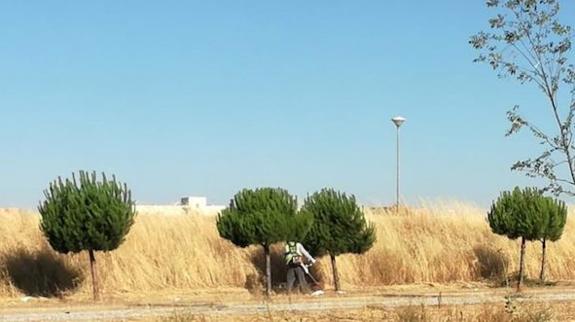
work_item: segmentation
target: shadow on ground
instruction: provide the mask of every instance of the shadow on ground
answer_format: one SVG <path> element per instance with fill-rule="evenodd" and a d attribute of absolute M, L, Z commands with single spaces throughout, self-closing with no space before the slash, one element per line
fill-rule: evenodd
<path fill-rule="evenodd" d="M 486 279 L 497 281 L 505 280 L 509 265 L 509 260 L 503 253 L 488 246 L 482 245 L 478 245 L 472 248 L 478 262 L 478 272 L 480 277 Z"/>
<path fill-rule="evenodd" d="M 10 281 L 15 287 L 28 296 L 60 297 L 67 293 L 76 289 L 82 282 L 84 277 L 80 269 L 69 264 L 60 256 L 45 248 L 38 250 L 28 250 L 23 247 L 13 252 L 4 256 L 3 261 L 5 271 Z"/>
<path fill-rule="evenodd" d="M 258 274 L 252 274 L 247 277 L 245 286 L 250 292 L 255 293 L 262 292 L 265 288 L 265 279 L 266 265 L 264 251 L 262 247 L 258 247 L 252 251 L 250 260 L 256 269 Z M 279 245 L 275 245 L 271 247 L 271 265 L 272 287 L 275 292 L 281 292 L 285 283 L 285 280 L 287 272 L 283 259 L 283 248 Z"/>
<path fill-rule="evenodd" d="M 474 246 L 474 253 L 478 262 L 478 272 L 480 277 L 493 282 L 493 287 L 515 287 L 518 279 L 518 272 L 516 271 L 509 272 L 510 261 L 505 254 L 488 246 L 483 245 Z M 524 285 L 527 287 L 545 287 L 554 286 L 558 283 L 551 281 L 541 281 L 538 279 L 532 278 L 524 274 Z"/>

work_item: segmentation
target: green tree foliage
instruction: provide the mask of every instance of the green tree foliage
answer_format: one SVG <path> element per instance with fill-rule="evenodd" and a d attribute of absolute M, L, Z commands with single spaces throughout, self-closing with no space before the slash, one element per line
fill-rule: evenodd
<path fill-rule="evenodd" d="M 371 248 L 375 241 L 375 228 L 372 224 L 368 224 L 353 195 L 349 196 L 344 193 L 339 192 L 332 189 L 323 189 L 307 198 L 301 210 L 302 213 L 310 214 L 313 218 L 313 222 L 312 227 L 304 240 L 304 244 L 314 256 L 318 256 L 329 255 L 331 259 L 334 282 L 336 290 L 340 290 L 339 276 L 337 271 L 336 258 L 339 254 L 351 253 L 360 254 L 365 252 Z"/>
<path fill-rule="evenodd" d="M 521 189 L 517 187 L 511 192 L 502 192 L 499 198 L 493 203 L 488 215 L 489 224 L 493 232 L 500 235 L 504 235 L 511 239 L 521 238 L 520 266 L 519 271 L 518 290 L 520 290 L 523 280 L 525 248 L 527 241 L 552 239 L 557 240 L 561 235 L 566 219 L 566 209 L 563 203 L 542 195 L 540 191 L 534 188 L 529 188 Z M 545 256 L 542 256 L 542 270 L 544 267 Z"/>
<path fill-rule="evenodd" d="M 560 22 L 560 0 L 486 0 L 487 6 L 497 12 L 489 20 L 490 30 L 486 32 L 482 31 L 471 37 L 469 42 L 480 53 L 475 62 L 486 63 L 502 77 L 513 77 L 522 84 L 533 84 L 540 90 L 547 104 L 542 104 L 540 108 L 546 108 L 549 113 L 549 124 L 541 124 L 533 120 L 529 120 L 520 114 L 518 105 L 507 112 L 510 127 L 507 135 L 513 134 L 524 128 L 528 129 L 542 149 L 532 158 L 518 161 L 512 166 L 513 170 L 525 172 L 527 176 L 545 178 L 548 183 L 544 189 L 555 194 L 575 195 L 575 145 L 573 140 L 575 112 L 575 77 L 575 67 L 570 62 L 573 36 L 571 27 Z M 572 16 L 569 12 L 565 17 Z"/>
<path fill-rule="evenodd" d="M 271 267 L 270 246 L 275 243 L 293 238 L 297 236 L 305 236 L 311 224 L 311 216 L 298 215 L 297 200 L 284 189 L 276 188 L 260 188 L 253 190 L 245 189 L 237 193 L 231 201 L 229 207 L 223 210 L 217 219 L 217 227 L 221 237 L 229 240 L 239 247 L 246 247 L 252 245 L 259 245 L 263 247 L 266 260 L 266 295 L 271 296 Z"/>
<path fill-rule="evenodd" d="M 542 250 L 542 254 L 540 276 L 540 281 L 545 281 L 546 254 L 547 248 L 547 241 L 551 241 L 554 242 L 560 239 L 563 233 L 567 217 L 567 208 L 564 202 L 548 197 L 544 197 L 540 202 L 541 211 L 545 219 L 543 227 L 543 235 L 541 236 Z"/>
<path fill-rule="evenodd" d="M 39 210 L 41 217 L 40 227 L 53 249 L 61 253 L 76 253 L 87 250 L 89 254 L 93 283 L 94 299 L 99 300 L 99 290 L 97 274 L 95 251 L 110 251 L 119 247 L 133 224 L 135 213 L 135 207 L 126 184 L 119 183 L 114 176 L 109 181 L 104 173 L 99 181 L 95 172 L 89 173 L 80 170 L 79 179 L 73 174 L 72 179 L 63 180 L 59 178 L 50 184 L 48 189 L 44 192 L 45 200 L 40 203 Z"/>
<path fill-rule="evenodd" d="M 492 204 L 491 210 L 488 214 L 489 223 L 492 230 L 495 234 L 505 235 L 510 239 L 516 239 L 522 237 L 529 241 L 538 240 L 543 233 L 543 225 L 544 219 L 539 211 L 537 202 L 541 194 L 537 189 L 531 188 L 521 189 L 517 187 L 512 192 L 506 191 L 502 193 L 495 203 Z"/>

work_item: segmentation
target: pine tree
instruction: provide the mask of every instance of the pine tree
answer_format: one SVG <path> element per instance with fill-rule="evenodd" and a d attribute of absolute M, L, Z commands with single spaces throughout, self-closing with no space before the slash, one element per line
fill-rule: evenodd
<path fill-rule="evenodd" d="M 521 189 L 517 187 L 511 192 L 502 192 L 499 198 L 493 203 L 488 215 L 489 224 L 493 232 L 500 235 L 504 235 L 513 240 L 521 237 L 521 242 L 519 272 L 517 290 L 520 291 L 523 282 L 525 249 L 527 241 L 532 241 L 541 239 L 544 234 L 545 224 L 547 215 L 544 210 L 544 204 L 541 193 L 537 189 L 531 188 Z"/>
<path fill-rule="evenodd" d="M 541 239 L 542 247 L 541 267 L 539 279 L 543 282 L 545 281 L 546 255 L 547 241 L 551 241 L 554 242 L 560 239 L 563 233 L 566 222 L 567 214 L 567 208 L 564 202 L 548 197 L 541 197 L 540 199 L 541 207 L 545 220 L 543 228 L 543 235 Z"/>
<path fill-rule="evenodd" d="M 305 246 L 309 248 L 310 252 L 315 256 L 329 255 L 331 260 L 334 284 L 336 291 L 341 289 L 336 262 L 336 257 L 341 254 L 350 253 L 360 254 L 365 252 L 371 248 L 375 241 L 375 228 L 372 224 L 368 224 L 353 195 L 349 196 L 333 189 L 323 189 L 307 197 L 301 211 L 303 213 L 307 213 L 313 215 L 313 222 L 312 227 L 304 240 Z"/>
<path fill-rule="evenodd" d="M 124 240 L 134 221 L 135 208 L 131 198 L 131 193 L 127 186 L 116 181 L 114 176 L 109 181 L 104 173 L 99 181 L 95 172 L 89 173 L 80 170 L 78 181 L 74 173 L 71 179 L 62 180 L 60 177 L 50 184 L 49 188 L 44 192 L 45 200 L 38 206 L 41 217 L 40 227 L 52 248 L 62 254 L 77 253 L 87 250 L 89 254 L 93 286 L 94 301 L 99 299 L 99 285 L 95 255 L 95 251 L 110 251 L 119 247 Z"/>
<path fill-rule="evenodd" d="M 304 236 L 311 225 L 311 218 L 304 215 L 299 215 L 297 209 L 297 200 L 284 189 L 276 188 L 260 188 L 253 190 L 245 189 L 237 193 L 231 201 L 229 207 L 223 210 L 217 219 L 217 227 L 221 237 L 229 240 L 239 247 L 246 247 L 252 245 L 259 245 L 263 246 L 266 262 L 266 295 L 271 296 L 271 267 L 270 246 L 275 243 L 286 240 L 297 235 Z"/>

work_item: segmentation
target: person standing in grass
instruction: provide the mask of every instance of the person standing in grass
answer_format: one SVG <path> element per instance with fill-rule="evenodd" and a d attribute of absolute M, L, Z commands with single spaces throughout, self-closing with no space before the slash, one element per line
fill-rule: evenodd
<path fill-rule="evenodd" d="M 286 243 L 284 256 L 287 267 L 287 288 L 288 294 L 291 294 L 291 291 L 295 282 L 296 276 L 298 280 L 300 289 L 304 292 L 309 292 L 309 287 L 307 283 L 302 265 L 304 265 L 303 259 L 304 255 L 313 265 L 316 261 L 308 252 L 301 243 L 293 241 L 289 241 Z"/>

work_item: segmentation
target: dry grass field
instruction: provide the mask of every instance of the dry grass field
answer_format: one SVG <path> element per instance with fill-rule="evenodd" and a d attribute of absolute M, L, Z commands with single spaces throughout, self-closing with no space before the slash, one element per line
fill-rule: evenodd
<path fill-rule="evenodd" d="M 275 312 L 267 314 L 221 317 L 217 317 L 189 314 L 184 311 L 175 312 L 171 315 L 161 318 L 150 319 L 145 321 L 176 322 L 189 322 L 193 321 L 204 322 L 216 321 L 221 322 L 255 322 L 294 321 L 303 322 L 358 321 L 388 321 L 411 322 L 429 322 L 433 321 L 450 322 L 531 322 L 562 321 L 570 321 L 575 314 L 575 305 L 571 303 L 557 303 L 555 304 L 540 304 L 519 306 L 513 312 L 501 305 L 448 306 L 443 308 L 414 306 L 404 307 L 391 310 L 373 306 L 355 310 L 335 310 L 328 312 Z"/>
<path fill-rule="evenodd" d="M 511 273 L 517 269 L 518 243 L 491 233 L 482 210 L 463 203 L 452 202 L 427 204 L 416 211 L 403 210 L 398 216 L 382 210 L 366 210 L 368 219 L 377 226 L 377 241 L 374 247 L 364 255 L 345 255 L 337 258 L 343 287 L 351 289 L 415 283 L 437 283 L 442 284 L 487 281 L 494 283 L 503 282 L 506 269 Z M 161 291 L 186 292 L 233 289 L 247 289 L 258 293 L 262 276 L 263 260 L 259 247 L 240 249 L 219 238 L 215 225 L 215 218 L 191 214 L 184 216 L 165 216 L 145 213 L 139 215 L 126 241 L 117 251 L 97 254 L 104 295 L 121 294 L 128 296 Z M 12 298 L 24 295 L 41 296 L 80 296 L 90 294 L 87 254 L 65 256 L 54 253 L 46 243 L 38 227 L 38 214 L 15 210 L 0 210 L 0 297 Z M 575 280 L 575 219 L 571 216 L 568 221 L 564 237 L 549 247 L 548 278 L 554 280 Z M 532 243 L 528 246 L 527 261 L 527 274 L 533 277 L 538 275 L 540 243 Z M 276 246 L 273 258 L 274 284 L 279 284 L 285 276 L 280 253 Z M 320 260 L 315 272 L 327 285 L 331 285 L 331 273 L 328 260 Z"/>

